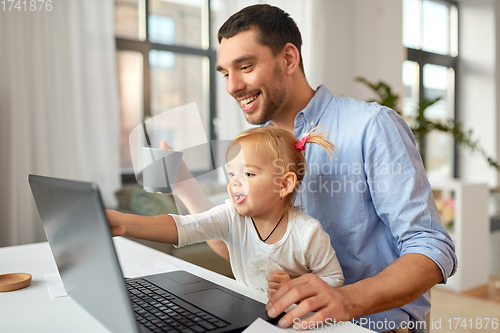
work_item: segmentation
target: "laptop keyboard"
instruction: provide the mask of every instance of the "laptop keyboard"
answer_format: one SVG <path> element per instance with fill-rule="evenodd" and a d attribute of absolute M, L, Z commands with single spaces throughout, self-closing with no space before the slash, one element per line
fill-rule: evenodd
<path fill-rule="evenodd" d="M 189 304 L 163 289 L 143 279 L 137 279 L 132 281 L 126 281 L 127 287 L 133 304 L 133 308 L 138 322 L 149 328 L 153 332 L 172 332 L 192 333 L 207 332 L 230 325 L 218 318 Z"/>

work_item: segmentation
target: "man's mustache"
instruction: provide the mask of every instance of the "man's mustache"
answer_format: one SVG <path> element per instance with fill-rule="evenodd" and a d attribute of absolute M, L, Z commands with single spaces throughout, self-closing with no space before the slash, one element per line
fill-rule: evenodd
<path fill-rule="evenodd" d="M 238 93 L 233 95 L 234 98 L 237 99 L 247 96 L 254 95 L 262 92 L 260 91 L 262 90 L 257 90 L 255 91 L 247 91 Z"/>

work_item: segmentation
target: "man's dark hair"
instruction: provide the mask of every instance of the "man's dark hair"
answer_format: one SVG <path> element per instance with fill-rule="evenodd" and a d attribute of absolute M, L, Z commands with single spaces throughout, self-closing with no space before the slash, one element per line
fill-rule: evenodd
<path fill-rule="evenodd" d="M 221 27 L 218 32 L 218 39 L 219 44 L 223 38 L 230 38 L 240 32 L 252 29 L 256 29 L 257 41 L 261 44 L 269 47 L 275 56 L 281 52 L 286 43 L 291 43 L 297 47 L 300 57 L 299 68 L 304 72 L 301 50 L 302 41 L 300 32 L 294 20 L 285 12 L 281 9 L 267 4 L 259 4 L 247 7 L 232 15 Z"/>

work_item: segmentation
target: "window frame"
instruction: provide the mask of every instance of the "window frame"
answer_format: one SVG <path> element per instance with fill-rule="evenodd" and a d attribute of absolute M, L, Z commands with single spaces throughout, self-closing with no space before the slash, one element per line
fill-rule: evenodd
<path fill-rule="evenodd" d="M 457 121 L 459 114 L 458 97 L 459 87 L 459 83 L 458 56 L 444 55 L 430 52 L 419 49 L 411 48 L 404 46 L 407 53 L 407 59 L 405 60 L 416 62 L 418 65 L 419 71 L 418 75 L 419 89 L 419 105 L 424 100 L 424 66 L 427 64 L 437 65 L 453 69 L 455 73 L 454 78 L 454 103 L 453 118 Z M 453 159 L 452 178 L 458 178 L 459 170 L 457 161 L 458 159 L 458 146 L 456 140 L 453 139 Z M 446 5 L 450 8 L 454 5 L 457 9 L 457 29 L 459 25 L 460 13 L 458 3 L 454 1 L 440 0 L 420 0 L 423 1 L 430 1 Z M 425 167 L 426 159 L 426 144 L 425 140 L 420 140 L 418 143 L 418 148 Z M 459 31 L 457 31 L 457 43 L 459 38 Z"/>
<path fill-rule="evenodd" d="M 216 140 L 214 120 L 216 117 L 216 78 L 217 52 L 212 49 L 212 36 L 211 31 L 212 27 L 211 12 L 211 0 L 202 0 L 202 30 L 208 42 L 206 49 L 202 47 L 198 48 L 186 46 L 161 44 L 149 41 L 149 26 L 148 21 L 150 13 L 149 10 L 149 0 L 139 0 L 138 15 L 144 17 L 144 40 L 129 39 L 115 36 L 116 46 L 116 51 L 133 51 L 141 53 L 143 57 L 143 75 L 142 79 L 143 85 L 143 112 L 142 119 L 146 119 L 151 116 L 151 101 L 149 52 L 152 50 L 167 51 L 187 55 L 192 55 L 204 57 L 208 57 L 209 61 L 209 72 L 208 95 L 209 117 L 208 132 L 209 140 Z M 136 179 L 134 173 L 122 173 L 122 184 L 128 184 L 135 183 Z M 199 174 L 206 173 L 203 171 L 192 173 L 195 177 Z M 141 19 L 138 23 L 141 24 Z"/>

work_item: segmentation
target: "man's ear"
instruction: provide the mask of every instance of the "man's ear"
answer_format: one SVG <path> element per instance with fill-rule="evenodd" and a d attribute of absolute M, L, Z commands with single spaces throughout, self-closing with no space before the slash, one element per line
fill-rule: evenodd
<path fill-rule="evenodd" d="M 299 69 L 300 58 L 300 54 L 297 48 L 294 44 L 290 43 L 287 43 L 284 47 L 282 53 L 282 55 L 285 61 L 285 67 L 286 73 L 290 75 L 294 73 L 295 71 Z"/>
<path fill-rule="evenodd" d="M 280 196 L 283 198 L 287 196 L 288 194 L 292 193 L 295 188 L 295 187 L 297 180 L 297 175 L 293 172 L 286 172 L 282 177 L 282 184 L 280 192 Z"/>

